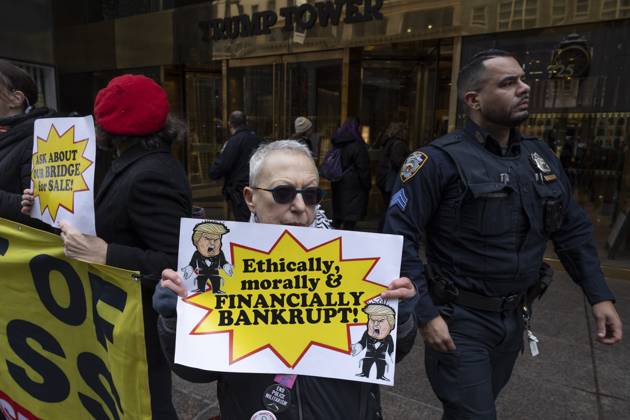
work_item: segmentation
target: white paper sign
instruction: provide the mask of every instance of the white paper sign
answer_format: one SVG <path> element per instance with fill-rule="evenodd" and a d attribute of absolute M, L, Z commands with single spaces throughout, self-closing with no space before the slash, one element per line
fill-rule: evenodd
<path fill-rule="evenodd" d="M 39 219 L 58 228 L 60 221 L 65 220 L 69 222 L 84 234 L 95 235 L 94 196 L 93 192 L 96 148 L 95 128 L 92 116 L 82 117 L 37 119 L 34 124 L 34 132 L 31 186 L 35 198 L 30 217 Z"/>
<path fill-rule="evenodd" d="M 397 300 L 384 301 L 380 296 L 390 282 L 399 277 L 402 248 L 402 236 L 248 223 L 201 221 L 197 219 L 181 219 L 178 265 L 179 271 L 189 292 L 188 297 L 179 301 L 175 362 L 180 364 L 212 371 L 296 374 L 336 378 L 390 385 L 394 384 Z"/>

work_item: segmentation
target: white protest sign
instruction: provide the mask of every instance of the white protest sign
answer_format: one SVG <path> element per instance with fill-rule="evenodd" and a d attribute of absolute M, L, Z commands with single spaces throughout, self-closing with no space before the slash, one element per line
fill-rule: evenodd
<path fill-rule="evenodd" d="M 95 235 L 94 196 L 94 179 L 96 147 L 95 129 L 92 116 L 85 117 L 37 119 L 34 124 L 34 133 L 31 184 L 35 200 L 30 216 L 38 219 L 58 228 L 60 221 L 65 220 L 69 222 L 84 234 Z"/>
<path fill-rule="evenodd" d="M 175 362 L 180 364 L 212 371 L 296 374 L 344 379 L 390 385 L 394 384 L 397 300 L 384 301 L 380 296 L 390 282 L 399 277 L 402 248 L 402 236 L 251 223 L 201 221 L 197 219 L 181 219 L 178 267 L 188 293 L 187 297 L 179 300 Z"/>

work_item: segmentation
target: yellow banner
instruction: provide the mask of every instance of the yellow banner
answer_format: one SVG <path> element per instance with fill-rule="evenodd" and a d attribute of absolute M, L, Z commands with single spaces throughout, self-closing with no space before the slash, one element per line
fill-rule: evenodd
<path fill-rule="evenodd" d="M 60 237 L 0 218 L 0 392 L 0 411 L 9 419 L 67 419 L 72 418 L 125 419 L 150 419 L 151 415 L 141 302 L 140 285 L 132 280 L 132 272 L 68 259 L 63 255 L 63 244 Z"/>

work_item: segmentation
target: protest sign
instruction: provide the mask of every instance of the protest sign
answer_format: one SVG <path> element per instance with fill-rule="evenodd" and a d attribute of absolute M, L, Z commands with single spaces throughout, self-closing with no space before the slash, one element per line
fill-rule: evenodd
<path fill-rule="evenodd" d="M 141 300 L 140 284 L 132 280 L 132 272 L 111 267 L 89 264 L 64 257 L 62 240 L 57 236 L 0 218 L 0 344 L 0 414 L 11 420 L 45 419 L 50 420 L 83 419 L 152 419 L 151 413 Z"/>
<path fill-rule="evenodd" d="M 94 165 L 96 149 L 96 143 L 93 117 L 37 119 L 34 124 L 34 134 L 31 183 L 35 200 L 30 215 L 58 228 L 60 221 L 66 220 L 85 234 L 95 235 L 94 200 Z"/>
<path fill-rule="evenodd" d="M 175 362 L 212 371 L 303 374 L 393 385 L 398 301 L 381 299 L 380 294 L 392 280 L 399 277 L 402 240 L 399 236 L 309 228 L 230 222 L 216 222 L 182 218 L 178 265 L 188 293 L 186 298 L 178 302 L 178 319 Z"/>

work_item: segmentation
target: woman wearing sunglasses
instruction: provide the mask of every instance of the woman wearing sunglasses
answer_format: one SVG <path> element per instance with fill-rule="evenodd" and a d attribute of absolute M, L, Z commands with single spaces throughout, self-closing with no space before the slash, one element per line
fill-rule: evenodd
<path fill-rule="evenodd" d="M 319 175 L 308 148 L 294 140 L 281 140 L 262 146 L 255 152 L 250 161 L 250 186 L 244 188 L 244 198 L 252 214 L 249 222 L 329 228 L 329 222 L 319 206 L 323 193 L 319 186 Z M 291 390 L 290 406 L 286 410 L 268 417 L 280 419 L 350 419 L 365 420 L 382 418 L 378 385 L 343 380 L 306 376 L 298 376 Z M 279 379 L 274 374 L 257 374 L 212 372 L 173 364 L 173 370 L 182 378 L 195 382 L 206 382 L 217 381 L 221 419 L 253 419 L 255 414 L 265 409 L 262 399 L 265 389 Z M 161 314 L 158 328 L 164 351 L 170 361 L 174 360 L 176 316 L 176 295 L 185 296 L 182 280 L 177 272 L 169 269 L 163 272 L 161 281 L 154 296 L 154 308 Z M 405 344 L 411 347 L 416 330 L 414 317 L 403 308 L 413 302 L 415 290 L 409 278 L 395 279 L 382 297 L 407 299 L 408 304 L 399 306 L 398 340 L 398 352 L 403 355 Z"/>

